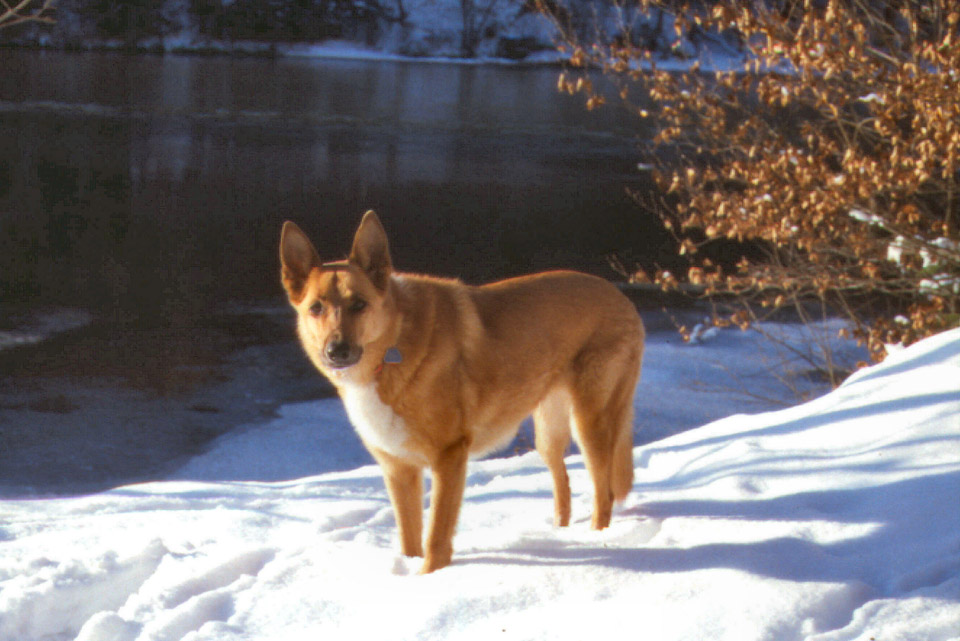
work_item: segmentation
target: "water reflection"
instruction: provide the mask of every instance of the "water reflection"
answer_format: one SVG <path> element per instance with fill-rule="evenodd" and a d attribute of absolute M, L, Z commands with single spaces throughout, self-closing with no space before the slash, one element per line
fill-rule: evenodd
<path fill-rule="evenodd" d="M 342 254 L 362 210 L 377 208 L 391 233 L 396 265 L 405 269 L 455 275 L 473 282 L 543 268 L 564 266 L 603 271 L 606 251 L 661 243 L 653 222 L 641 218 L 623 190 L 627 184 L 644 189 L 632 167 L 633 131 L 614 109 L 587 115 L 577 101 L 556 95 L 554 69 L 363 62 L 0 52 L 0 261 L 0 285 L 4 301 L 75 304 L 140 317 L 176 315 L 220 301 L 278 296 L 276 250 L 278 229 L 285 218 L 295 219 L 313 236 L 325 257 Z"/>

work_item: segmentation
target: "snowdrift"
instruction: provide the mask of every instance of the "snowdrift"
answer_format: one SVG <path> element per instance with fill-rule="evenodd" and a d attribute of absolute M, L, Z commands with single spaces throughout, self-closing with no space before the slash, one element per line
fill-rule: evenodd
<path fill-rule="evenodd" d="M 635 449 L 635 489 L 605 532 L 589 531 L 590 487 L 581 459 L 569 458 L 575 522 L 567 529 L 553 528 L 549 474 L 535 454 L 471 463 L 453 566 L 429 576 L 415 576 L 419 562 L 397 555 L 392 513 L 376 467 L 366 467 L 283 482 L 170 481 L 120 488 L 86 498 L 0 501 L 0 641 L 79 639 L 87 641 L 281 639 L 581 639 L 603 635 L 610 638 L 770 640 L 908 639 L 912 641 L 957 639 L 960 627 L 960 329 L 933 337 L 858 373 L 832 394 L 785 411 L 734 416 Z"/>

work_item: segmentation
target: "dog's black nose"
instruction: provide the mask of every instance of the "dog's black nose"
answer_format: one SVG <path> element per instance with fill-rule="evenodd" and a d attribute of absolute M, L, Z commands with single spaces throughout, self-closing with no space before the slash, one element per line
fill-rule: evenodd
<path fill-rule="evenodd" d="M 348 341 L 342 340 L 331 340 L 327 344 L 324 350 L 324 357 L 328 364 L 336 368 L 346 367 L 354 364 L 360 359 L 361 350 L 357 347 L 352 346 Z"/>
<path fill-rule="evenodd" d="M 326 347 L 326 354 L 328 358 L 334 361 L 341 361 L 347 359 L 350 353 L 350 345 L 345 341 L 330 341 Z"/>

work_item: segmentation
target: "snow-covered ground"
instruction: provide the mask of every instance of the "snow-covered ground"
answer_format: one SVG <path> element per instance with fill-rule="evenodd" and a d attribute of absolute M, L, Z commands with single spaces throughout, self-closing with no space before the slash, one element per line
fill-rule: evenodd
<path fill-rule="evenodd" d="M 580 457 L 569 457 L 575 521 L 568 529 L 553 528 L 549 475 L 535 453 L 471 463 L 453 565 L 429 576 L 415 576 L 419 562 L 398 555 L 391 509 L 375 466 L 298 477 L 304 461 L 313 459 L 334 470 L 364 460 L 335 400 L 288 406 L 276 421 L 225 439 L 164 482 L 129 486 L 82 498 L 0 501 L 0 641 L 80 639 L 97 641 L 277 639 L 559 639 L 610 638 L 770 640 L 945 640 L 960 636 L 960 329 L 895 353 L 881 365 L 859 371 L 835 392 L 791 409 L 752 415 L 740 414 L 635 448 L 635 488 L 606 532 L 589 531 L 590 486 Z M 711 398 L 731 398 L 731 388 L 690 392 L 688 376 L 717 387 L 745 351 L 756 352 L 745 335 L 728 331 L 697 347 L 653 341 L 637 396 L 638 424 L 658 425 L 656 411 L 680 403 L 692 422 Z M 765 396 L 770 376 L 758 370 L 735 383 Z"/>
<path fill-rule="evenodd" d="M 94 318 L 91 314 L 83 310 L 70 308 L 45 309 L 35 313 L 19 315 L 6 312 L 4 316 L 7 327 L 0 327 L 0 351 L 23 345 L 38 343 L 49 339 L 59 334 L 77 329 L 90 324 Z"/>

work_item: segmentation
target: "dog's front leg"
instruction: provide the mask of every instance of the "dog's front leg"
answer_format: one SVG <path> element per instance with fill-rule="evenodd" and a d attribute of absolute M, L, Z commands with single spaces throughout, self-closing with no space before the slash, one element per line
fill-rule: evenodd
<path fill-rule="evenodd" d="M 383 470 L 385 483 L 395 514 L 402 554 L 406 556 L 423 556 L 422 537 L 423 491 L 422 472 L 420 467 L 408 464 L 382 451 L 375 451 L 374 455 Z"/>
<path fill-rule="evenodd" d="M 449 565 L 453 550 L 452 542 L 464 491 L 469 447 L 468 439 L 462 438 L 441 452 L 431 469 L 432 473 L 432 482 L 429 526 L 425 560 L 420 574 L 426 574 Z"/>

